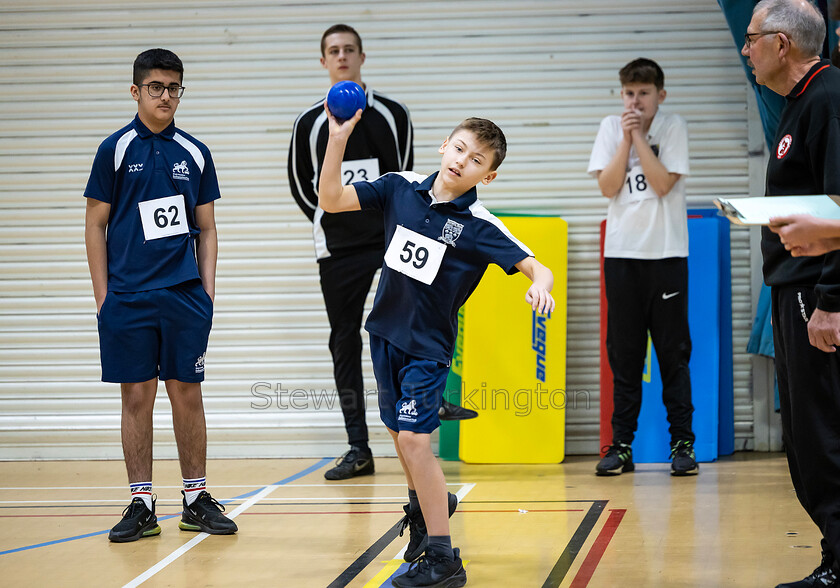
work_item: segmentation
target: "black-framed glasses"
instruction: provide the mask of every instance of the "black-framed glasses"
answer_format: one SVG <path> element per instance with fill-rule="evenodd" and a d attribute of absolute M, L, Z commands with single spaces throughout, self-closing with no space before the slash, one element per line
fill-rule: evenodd
<path fill-rule="evenodd" d="M 175 84 L 168 86 L 157 82 L 153 82 L 148 84 L 139 84 L 138 87 L 147 87 L 148 94 L 153 98 L 160 98 L 163 94 L 164 90 L 168 90 L 170 98 L 179 99 L 183 96 L 186 87 Z"/>
<path fill-rule="evenodd" d="M 749 48 L 754 41 L 753 37 L 759 38 L 767 35 L 783 33 L 783 31 L 767 31 L 765 32 L 759 32 L 751 33 L 747 32 L 744 36 L 746 48 Z"/>

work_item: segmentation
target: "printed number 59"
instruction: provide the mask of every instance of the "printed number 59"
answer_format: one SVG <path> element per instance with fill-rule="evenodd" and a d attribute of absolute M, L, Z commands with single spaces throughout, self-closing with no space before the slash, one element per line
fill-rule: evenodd
<path fill-rule="evenodd" d="M 410 241 L 407 240 L 400 255 L 400 260 L 405 263 L 411 263 L 415 268 L 420 269 L 425 265 L 428 259 L 429 252 L 425 247 L 419 246 Z"/>

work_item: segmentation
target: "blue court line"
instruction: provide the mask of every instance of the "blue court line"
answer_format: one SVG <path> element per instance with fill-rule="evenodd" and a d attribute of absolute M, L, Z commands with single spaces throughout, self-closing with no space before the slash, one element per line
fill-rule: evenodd
<path fill-rule="evenodd" d="M 100 531 L 41 543 L 8 550 L 4 551 L 0 551 L 0 556 L 4 555 L 38 548 L 91 537 L 108 533 L 110 529 Z M 298 479 L 321 468 L 334 460 L 334 458 L 322 458 L 321 460 L 299 472 L 272 484 L 276 486 L 285 485 Z M 229 499 L 220 502 L 224 504 L 237 500 L 250 497 L 265 489 L 268 485 L 263 487 Z M 158 518 L 158 521 L 163 521 L 179 515 L 167 515 Z"/>

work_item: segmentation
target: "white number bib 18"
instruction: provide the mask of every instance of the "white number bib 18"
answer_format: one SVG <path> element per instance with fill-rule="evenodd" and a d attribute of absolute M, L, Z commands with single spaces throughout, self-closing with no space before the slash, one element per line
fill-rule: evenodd
<path fill-rule="evenodd" d="M 643 201 L 644 200 L 657 198 L 655 191 L 651 189 L 641 166 L 634 166 L 627 174 L 625 181 L 619 196 L 620 201 L 626 203 Z"/>
<path fill-rule="evenodd" d="M 372 158 L 368 159 L 346 161 L 342 162 L 341 171 L 343 184 L 348 185 L 353 182 L 364 181 L 372 181 L 376 179 L 380 176 L 379 169 L 379 162 L 377 158 Z"/>
<path fill-rule="evenodd" d="M 427 285 L 431 285 L 437 274 L 446 250 L 446 245 L 415 232 L 402 226 L 397 226 L 393 237 L 385 255 L 385 263 L 389 268 L 406 275 Z"/>
<path fill-rule="evenodd" d="M 139 211 L 146 241 L 182 234 L 188 233 L 189 229 L 187 221 L 184 196 L 180 194 L 139 203 Z"/>

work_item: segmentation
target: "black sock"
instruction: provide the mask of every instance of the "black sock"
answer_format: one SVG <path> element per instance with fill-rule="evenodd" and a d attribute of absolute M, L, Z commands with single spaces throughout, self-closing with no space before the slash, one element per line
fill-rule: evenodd
<path fill-rule="evenodd" d="M 434 553 L 439 556 L 444 557 L 450 561 L 454 561 L 454 553 L 451 544 L 451 535 L 441 536 L 432 536 L 430 535 L 427 549 L 427 553 Z"/>
<path fill-rule="evenodd" d="M 367 442 L 358 442 L 351 444 L 351 447 L 358 449 L 360 453 L 365 454 L 370 454 L 371 452 L 369 446 Z"/>
<path fill-rule="evenodd" d="M 410 509 L 414 510 L 415 509 L 420 509 L 419 501 L 417 495 L 416 490 L 408 489 L 408 494 Z"/>

